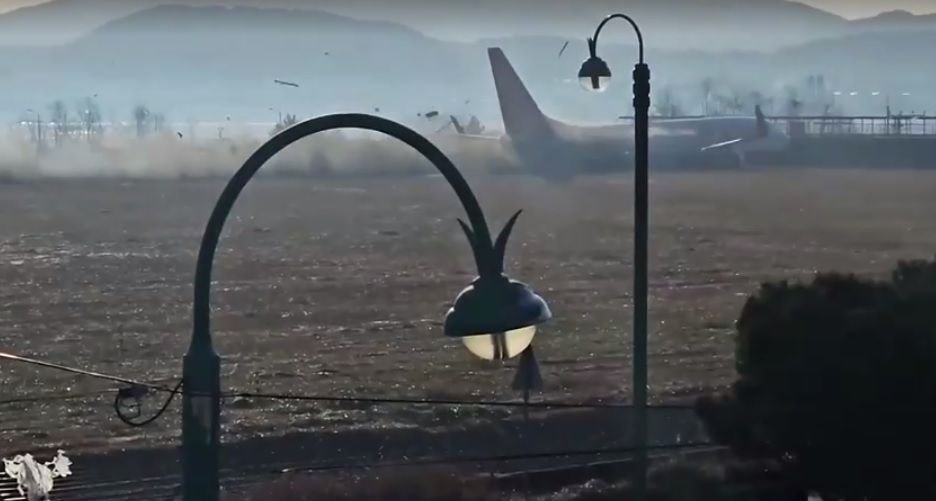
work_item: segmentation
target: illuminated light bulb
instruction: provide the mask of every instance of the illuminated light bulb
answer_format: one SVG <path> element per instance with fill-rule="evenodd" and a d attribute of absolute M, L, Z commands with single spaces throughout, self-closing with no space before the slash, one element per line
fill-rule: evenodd
<path fill-rule="evenodd" d="M 586 76 L 579 78 L 580 85 L 586 90 L 597 93 L 601 93 L 606 91 L 610 84 L 611 78 L 608 76 Z"/>
<path fill-rule="evenodd" d="M 503 360 L 515 357 L 523 352 L 531 343 L 536 332 L 536 326 L 533 325 L 496 334 L 485 334 L 461 337 L 465 346 L 473 355 L 486 360 Z"/>

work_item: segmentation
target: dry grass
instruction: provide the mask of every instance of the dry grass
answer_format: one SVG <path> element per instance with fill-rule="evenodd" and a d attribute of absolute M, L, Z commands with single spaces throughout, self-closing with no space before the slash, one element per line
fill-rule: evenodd
<path fill-rule="evenodd" d="M 403 468 L 355 474 L 344 474 L 314 477 L 310 476 L 285 478 L 256 488 L 242 497 L 235 497 L 229 501 L 349 501 L 370 500 L 393 501 L 492 501 L 503 499 L 503 494 L 495 492 L 490 484 L 476 476 L 469 477 L 456 470 L 441 468 Z"/>
<path fill-rule="evenodd" d="M 488 501 L 508 499 L 550 501 L 617 501 L 632 498 L 632 488 L 629 483 L 610 485 L 595 480 L 584 485 L 566 488 L 562 491 L 544 496 L 521 492 L 498 491 L 497 484 L 476 473 L 444 467 L 405 467 L 370 472 L 293 476 L 255 487 L 245 494 L 229 496 L 228 501 L 347 501 L 370 500 L 393 501 Z M 648 500 L 653 501 L 715 501 L 727 499 L 726 478 L 719 465 L 677 458 L 653 466 L 648 473 Z"/>
<path fill-rule="evenodd" d="M 731 479 L 726 476 L 723 465 L 713 462 L 675 457 L 666 461 L 652 465 L 647 474 L 647 500 L 652 501 L 723 501 L 737 498 L 728 496 L 732 490 L 729 485 Z M 568 487 L 559 492 L 545 496 L 539 501 L 619 501 L 634 498 L 632 485 L 627 481 L 611 485 L 598 480 L 592 480 L 583 485 Z"/>
<path fill-rule="evenodd" d="M 512 363 L 500 367 L 473 360 L 457 343 L 441 336 L 439 322 L 451 298 L 473 277 L 472 262 L 455 218 L 462 215 L 446 185 L 438 178 L 322 182 L 308 179 L 258 180 L 247 189 L 230 220 L 217 258 L 213 326 L 227 388 L 326 395 L 491 398 L 511 398 Z M 897 259 L 930 257 L 936 250 L 936 174 L 924 172 L 796 171 L 656 175 L 652 185 L 651 300 L 651 387 L 656 401 L 672 400 L 730 380 L 733 375 L 731 325 L 746 295 L 764 278 L 804 277 L 817 269 L 851 270 L 871 274 L 887 272 Z M 168 381 L 178 377 L 190 330 L 191 282 L 199 237 L 222 182 L 206 181 L 48 181 L 0 185 L 0 281 L 0 344 L 9 351 L 143 379 Z M 498 227 L 514 209 L 525 208 L 509 248 L 509 273 L 530 283 L 551 302 L 555 318 L 536 340 L 548 399 L 622 399 L 629 393 L 631 186 L 627 177 L 592 177 L 564 186 L 524 177 L 471 178 L 493 225 Z M 310 402 L 229 401 L 224 413 L 225 441 L 309 431 L 460 428 L 471 420 L 500 419 L 503 414 L 419 407 L 338 408 Z M 176 443 L 179 423 L 170 416 L 145 429 L 128 429 L 111 416 L 109 396 L 99 398 L 5 405 L 0 451 L 62 444 L 69 451 L 97 448 L 116 449 Z M 95 391 L 109 384 L 5 362 L 0 367 L 1 398 Z M 437 447 L 445 451 L 448 440 L 440 435 Z"/>

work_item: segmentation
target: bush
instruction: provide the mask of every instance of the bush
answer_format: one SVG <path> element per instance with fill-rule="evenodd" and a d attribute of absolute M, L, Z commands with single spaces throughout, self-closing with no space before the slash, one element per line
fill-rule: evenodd
<path fill-rule="evenodd" d="M 773 461 L 788 480 L 829 500 L 891 500 L 898 492 L 912 492 L 915 498 L 934 498 L 936 491 L 936 261 L 901 262 L 888 281 L 865 280 L 850 275 L 820 274 L 809 284 L 767 283 L 747 301 L 737 322 L 736 345 L 737 380 L 727 394 L 701 398 L 696 406 L 712 437 L 745 457 Z"/>

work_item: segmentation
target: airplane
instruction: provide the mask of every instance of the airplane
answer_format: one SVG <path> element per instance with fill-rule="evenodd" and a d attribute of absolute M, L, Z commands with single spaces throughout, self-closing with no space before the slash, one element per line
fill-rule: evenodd
<path fill-rule="evenodd" d="M 505 131 L 501 137 L 460 134 L 464 137 L 495 139 L 515 154 L 523 170 L 554 179 L 568 179 L 582 173 L 614 171 L 632 163 L 631 151 L 633 143 L 634 129 L 631 124 L 575 125 L 548 117 L 541 110 L 500 48 L 491 47 L 488 52 Z M 650 124 L 650 167 L 690 167 L 701 164 L 708 165 L 734 161 L 743 166 L 747 154 L 757 152 L 778 152 L 786 149 L 790 140 L 787 135 L 767 122 L 761 108 L 757 105 L 754 117 L 736 116 L 657 120 Z"/>

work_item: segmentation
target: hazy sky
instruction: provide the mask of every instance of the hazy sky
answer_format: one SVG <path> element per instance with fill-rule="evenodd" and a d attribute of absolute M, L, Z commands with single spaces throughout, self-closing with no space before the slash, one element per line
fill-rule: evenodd
<path fill-rule="evenodd" d="M 15 9 L 24 6 L 37 4 L 42 2 L 42 0 L 0 0 L 0 12 L 3 12 Z"/>
<path fill-rule="evenodd" d="M 888 11 L 901 9 L 920 14 L 927 13 L 936 13 L 936 1 L 932 0 L 799 0 L 803 3 L 832 12 L 850 18 L 872 16 L 883 11 Z"/>
<path fill-rule="evenodd" d="M 849 18 L 871 16 L 883 11 L 902 9 L 917 13 L 936 13 L 936 1 L 932 0 L 799 0 L 803 3 L 827 10 Z M 0 0 L 0 12 L 11 10 L 19 7 L 41 3 L 49 0 Z M 390 3 L 394 0 L 384 0 Z M 262 0 L 257 2 L 262 6 Z"/>

